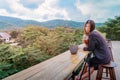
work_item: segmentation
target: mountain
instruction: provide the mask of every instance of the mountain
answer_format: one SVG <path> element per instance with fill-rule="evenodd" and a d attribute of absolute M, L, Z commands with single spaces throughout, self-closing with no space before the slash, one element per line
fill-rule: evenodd
<path fill-rule="evenodd" d="M 58 27 L 62 26 L 67 27 L 76 28 L 83 27 L 84 26 L 84 22 L 79 22 L 68 20 L 61 20 L 59 19 L 46 21 L 44 22 L 40 22 L 32 20 L 25 20 L 17 18 L 4 16 L 0 16 L 0 29 L 10 29 L 19 28 L 23 28 L 27 26 L 27 25 L 42 26 L 50 28 Z M 102 23 L 96 23 L 96 26 L 101 26 L 104 24 Z"/>

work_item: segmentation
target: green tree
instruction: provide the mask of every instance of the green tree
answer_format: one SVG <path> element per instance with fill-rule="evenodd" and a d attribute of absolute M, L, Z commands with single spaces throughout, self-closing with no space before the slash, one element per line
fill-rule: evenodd
<path fill-rule="evenodd" d="M 70 45 L 74 43 L 77 45 L 79 45 L 81 42 L 82 37 L 83 33 L 83 30 L 79 29 L 70 28 L 64 27 L 59 27 L 50 29 L 48 28 L 33 26 L 29 26 L 25 28 L 21 31 L 21 32 L 17 37 L 17 42 L 20 44 L 17 46 L 12 46 L 8 44 L 0 44 L 0 79 L 1 79 L 8 76 L 20 71 L 34 65 L 43 61 L 59 54 L 68 50 Z M 17 32 L 13 32 L 11 33 L 15 33 Z"/>
<path fill-rule="evenodd" d="M 106 32 L 106 37 L 113 40 L 120 40 L 120 16 L 116 16 L 115 19 L 107 19 L 109 20 L 105 22 L 103 27 L 99 27 L 99 30 L 102 32 Z"/>
<path fill-rule="evenodd" d="M 21 33 L 18 31 L 14 30 L 10 32 L 11 38 L 17 38 L 17 36 Z"/>

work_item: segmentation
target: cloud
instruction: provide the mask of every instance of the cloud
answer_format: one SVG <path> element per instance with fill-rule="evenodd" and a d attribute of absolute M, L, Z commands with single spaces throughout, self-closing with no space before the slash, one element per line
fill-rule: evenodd
<path fill-rule="evenodd" d="M 91 5 L 86 3 L 84 4 L 83 4 L 78 0 L 77 0 L 76 5 L 76 7 L 79 11 L 80 9 L 80 12 L 84 15 L 89 15 L 91 12 L 91 8 L 92 6 Z"/>
<path fill-rule="evenodd" d="M 85 2 L 82 2 L 82 0 L 76 0 L 76 4 L 75 5 L 79 12 L 82 13 L 82 16 L 88 16 L 88 19 L 92 19 L 96 21 L 97 22 L 103 22 L 107 20 L 107 19 L 112 17 L 112 18 L 116 15 L 117 17 L 118 13 L 114 12 L 116 10 L 112 10 L 110 9 L 117 5 L 120 5 L 120 1 L 119 0 L 113 1 L 114 0 L 105 1 L 107 0 L 102 0 L 98 2 L 97 0 L 93 0 Z M 120 11 L 119 9 L 118 12 Z M 112 15 L 110 14 L 113 13 Z M 119 14 L 120 16 L 120 13 Z"/>
<path fill-rule="evenodd" d="M 7 10 L 5 9 L 1 9 L 0 14 L 1 15 L 5 15 L 10 16 L 17 17 L 25 19 L 32 19 L 40 21 L 42 21 L 54 19 L 70 19 L 67 12 L 64 8 L 61 8 L 57 6 L 58 2 L 58 0 L 44 0 L 44 2 L 39 5 L 38 8 L 34 9 L 33 10 L 26 7 L 22 4 L 21 5 L 20 0 L 6 0 L 6 4 L 8 4 L 9 8 L 14 12 L 12 13 L 7 12 Z M 31 0 L 32 3 L 33 0 Z M 6 14 L 3 14 L 4 13 Z M 58 15 L 60 16 L 57 16 Z"/>
<path fill-rule="evenodd" d="M 109 18 L 114 18 L 114 16 L 120 15 L 120 0 L 112 1 L 114 0 L 100 0 L 98 3 L 98 0 L 65 0 L 67 1 L 61 0 L 0 0 L 0 15 L 15 17 L 16 17 L 24 19 L 31 19 L 39 21 L 43 21 L 55 19 L 63 19 L 70 20 L 81 21 L 83 22 L 87 20 L 88 19 L 92 19 L 96 21 L 97 22 L 103 22 L 107 20 Z"/>
<path fill-rule="evenodd" d="M 30 9 L 35 9 L 36 8 L 44 2 L 44 0 L 20 0 L 19 3 L 24 4 L 22 5 Z"/>
<path fill-rule="evenodd" d="M 58 18 L 65 19 L 70 19 L 66 10 L 67 9 L 61 8 L 60 8 L 57 6 L 58 2 L 58 0 L 48 0 L 50 1 L 46 0 L 45 1 L 45 2 L 41 4 L 38 8 L 34 10 L 34 12 L 36 15 L 40 15 L 37 17 L 42 17 L 47 16 L 49 20 L 50 19 L 56 19 L 59 17 L 55 15 L 60 15 L 64 17 L 60 17 Z"/>
<path fill-rule="evenodd" d="M 95 6 L 91 3 L 90 2 L 83 3 L 79 0 L 77 0 L 75 5 L 76 5 L 76 7 L 80 13 L 82 14 L 82 16 L 84 16 L 84 17 L 87 16 L 87 18 L 86 19 L 92 19 L 96 21 L 99 17 L 102 17 L 100 15 L 102 15 L 102 13 L 104 13 L 103 11 L 102 13 L 100 12 L 101 11 L 100 9 L 99 10 L 95 8 Z M 101 14 L 99 15 L 99 14 Z"/>
<path fill-rule="evenodd" d="M 20 3 L 21 1 L 21 3 L 29 5 L 30 4 L 40 4 L 44 2 L 44 0 L 19 0 Z"/>
<path fill-rule="evenodd" d="M 0 9 L 0 15 L 4 15 L 3 14 L 8 16 L 9 13 L 4 9 Z"/>

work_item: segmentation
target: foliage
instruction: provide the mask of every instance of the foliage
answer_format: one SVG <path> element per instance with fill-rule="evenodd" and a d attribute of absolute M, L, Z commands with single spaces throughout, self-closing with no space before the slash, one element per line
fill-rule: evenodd
<path fill-rule="evenodd" d="M 103 27 L 99 27 L 99 30 L 102 32 L 106 32 L 106 37 L 113 40 L 120 40 L 120 16 L 116 16 L 115 19 L 107 19 L 109 20 L 104 23 L 105 25 Z"/>
<path fill-rule="evenodd" d="M 17 38 L 17 37 L 20 33 L 20 31 L 13 30 L 10 32 L 11 38 Z"/>
<path fill-rule="evenodd" d="M 8 44 L 0 44 L 0 79 L 4 78 L 15 73 L 27 68 L 43 61 L 59 54 L 67 50 L 68 50 L 69 46 L 73 44 L 79 45 L 81 43 L 81 39 L 83 34 L 83 31 L 80 29 L 76 29 L 63 27 L 59 27 L 51 29 L 42 27 L 33 26 L 29 26 L 25 28 L 19 33 L 15 31 L 12 31 L 11 34 L 15 39 L 17 36 L 17 40 L 16 42 L 20 44 L 17 46 L 12 46 Z M 18 34 L 20 35 L 17 35 Z"/>

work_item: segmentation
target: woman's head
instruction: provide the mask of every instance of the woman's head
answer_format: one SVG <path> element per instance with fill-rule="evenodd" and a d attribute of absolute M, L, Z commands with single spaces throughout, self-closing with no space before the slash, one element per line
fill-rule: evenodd
<path fill-rule="evenodd" d="M 95 22 L 92 20 L 87 20 L 84 26 L 84 31 L 86 35 L 87 35 L 95 29 Z"/>

